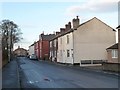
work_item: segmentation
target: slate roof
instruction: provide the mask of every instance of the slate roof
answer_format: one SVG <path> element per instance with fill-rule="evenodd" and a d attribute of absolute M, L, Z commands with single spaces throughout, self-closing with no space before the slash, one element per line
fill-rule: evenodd
<path fill-rule="evenodd" d="M 58 38 L 59 37 L 60 37 L 67 34 L 74 31 L 72 30 L 74 29 L 69 29 L 71 30 L 68 30 L 57 35 L 50 40 L 51 41 Z"/>
<path fill-rule="evenodd" d="M 118 49 L 118 43 L 117 43 L 113 45 L 106 49 Z"/>
<path fill-rule="evenodd" d="M 48 41 L 55 37 L 55 35 L 53 34 L 49 34 L 51 35 L 41 35 L 42 40 L 48 40 Z"/>

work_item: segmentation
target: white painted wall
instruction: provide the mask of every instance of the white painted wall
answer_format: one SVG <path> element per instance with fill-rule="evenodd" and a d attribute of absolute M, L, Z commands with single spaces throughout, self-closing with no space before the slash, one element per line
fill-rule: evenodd
<path fill-rule="evenodd" d="M 78 28 L 74 32 L 74 63 L 80 63 L 80 60 L 107 60 L 107 55 L 106 48 L 107 48 L 112 45 L 115 44 L 116 40 L 115 41 L 116 36 L 115 38 L 115 32 L 110 27 L 106 26 L 107 25 L 103 23 L 96 18 L 95 18 L 90 21 L 84 24 Z"/>
<path fill-rule="evenodd" d="M 73 56 L 72 58 L 73 50 L 73 33 L 71 33 L 73 32 L 69 33 L 65 35 L 58 38 L 58 49 L 57 58 L 57 62 L 64 63 L 69 63 L 73 64 Z M 69 58 L 68 56 L 67 58 L 67 50 L 69 50 L 70 54 Z M 67 43 L 67 35 L 69 36 L 69 43 Z M 61 40 L 62 40 L 62 41 L 61 42 Z"/>
<path fill-rule="evenodd" d="M 29 55 L 35 54 L 34 45 L 33 46 L 29 46 Z"/>

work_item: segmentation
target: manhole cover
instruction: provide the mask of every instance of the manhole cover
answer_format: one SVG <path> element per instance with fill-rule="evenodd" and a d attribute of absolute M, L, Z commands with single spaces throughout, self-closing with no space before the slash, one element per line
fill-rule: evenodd
<path fill-rule="evenodd" d="M 47 81 L 51 81 L 49 79 L 46 78 L 43 80 Z"/>

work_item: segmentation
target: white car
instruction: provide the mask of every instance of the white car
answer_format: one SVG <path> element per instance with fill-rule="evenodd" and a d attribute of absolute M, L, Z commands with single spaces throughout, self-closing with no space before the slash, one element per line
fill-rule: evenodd
<path fill-rule="evenodd" d="M 28 57 L 31 59 L 35 59 L 36 61 L 37 57 L 35 54 L 33 54 Z"/>

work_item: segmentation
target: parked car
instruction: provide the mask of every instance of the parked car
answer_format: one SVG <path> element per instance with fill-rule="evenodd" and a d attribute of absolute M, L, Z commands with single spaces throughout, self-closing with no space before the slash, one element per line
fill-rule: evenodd
<path fill-rule="evenodd" d="M 37 56 L 34 54 L 33 54 L 28 57 L 31 59 L 37 60 Z"/>

